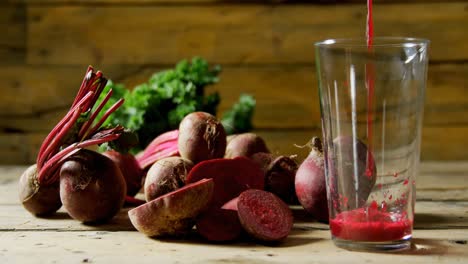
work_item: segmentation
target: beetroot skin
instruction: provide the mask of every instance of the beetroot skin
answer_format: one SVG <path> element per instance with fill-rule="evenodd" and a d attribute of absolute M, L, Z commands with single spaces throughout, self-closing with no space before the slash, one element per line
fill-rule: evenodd
<path fill-rule="evenodd" d="M 239 218 L 242 225 L 249 235 L 258 240 L 268 242 L 275 242 L 284 240 L 289 234 L 293 225 L 293 216 L 291 211 L 287 205 L 280 198 L 273 194 L 262 190 L 250 189 L 240 194 L 237 205 Z"/>
<path fill-rule="evenodd" d="M 153 164 L 150 168 L 145 179 L 144 190 L 146 200 L 150 201 L 160 196 L 165 194 L 176 190 L 184 186 L 186 179 L 187 175 L 192 168 L 194 164 L 189 160 L 179 157 L 169 157 L 160 160 Z"/>
<path fill-rule="evenodd" d="M 107 157 L 114 161 L 121 171 L 126 183 L 127 189 L 127 195 L 132 197 L 136 195 L 142 186 L 141 181 L 142 183 L 143 172 L 134 156 L 129 153 L 121 153 L 117 151 L 113 150 L 108 151 L 101 153 Z"/>
<path fill-rule="evenodd" d="M 300 203 L 306 211 L 312 214 L 319 221 L 327 223 L 329 219 L 327 196 L 324 162 L 321 142 L 319 138 L 313 138 L 312 143 L 312 149 L 308 156 L 301 164 L 295 176 L 295 188 L 296 194 Z"/>
<path fill-rule="evenodd" d="M 275 157 L 273 154 L 269 153 L 259 152 L 252 155 L 251 159 L 261 167 L 265 175 L 265 190 L 273 193 L 279 197 L 284 201 L 291 204 L 297 202 L 296 194 L 294 190 L 295 177 L 298 166 L 296 162 L 292 157 L 280 156 Z"/>
<path fill-rule="evenodd" d="M 96 152 L 84 149 L 69 158 L 62 166 L 60 172 L 60 195 L 62 203 L 70 216 L 75 219 L 85 223 L 92 222 L 102 222 L 111 218 L 117 214 L 123 205 L 126 194 L 126 186 L 124 178 L 120 170 L 114 162 L 108 158 Z"/>
<path fill-rule="evenodd" d="M 57 181 L 50 185 L 44 186 L 40 186 L 37 181 L 37 176 L 38 172 L 36 163 L 27 169 L 22 175 L 19 182 L 19 197 L 22 204 L 28 211 L 34 215 L 39 216 L 45 216 L 56 212 L 62 205 L 60 198 L 59 187 L 59 182 Z"/>
<path fill-rule="evenodd" d="M 177 236 L 187 234 L 192 228 L 195 223 L 197 216 L 205 210 L 212 198 L 213 192 L 214 184 L 212 179 L 204 179 L 195 183 L 187 185 L 175 191 L 168 193 L 140 206 L 128 211 L 128 214 L 132 224 L 138 231 L 150 237 L 169 236 Z"/>
<path fill-rule="evenodd" d="M 194 112 L 187 115 L 181 122 L 179 126 L 179 130 L 178 145 L 180 156 L 189 160 L 196 164 L 200 161 L 217 158 L 221 158 L 224 156 L 226 148 L 226 133 L 221 123 L 216 118 L 216 117 L 208 113 L 202 112 Z"/>
<path fill-rule="evenodd" d="M 261 152 L 269 153 L 270 152 L 264 140 L 259 136 L 253 133 L 241 133 L 243 134 L 232 135 L 228 137 L 228 143 L 226 149 L 225 158 L 232 158 L 241 156 L 249 157 L 256 153 Z"/>
<path fill-rule="evenodd" d="M 238 157 L 233 159 L 214 159 L 201 162 L 192 169 L 187 177 L 186 182 L 191 183 L 198 181 L 204 178 L 213 178 L 215 185 L 213 200 L 211 206 L 214 207 L 219 208 L 230 200 L 236 197 L 243 191 L 251 188 L 258 189 L 264 189 L 264 174 L 258 165 L 248 158 L 242 157 Z"/>

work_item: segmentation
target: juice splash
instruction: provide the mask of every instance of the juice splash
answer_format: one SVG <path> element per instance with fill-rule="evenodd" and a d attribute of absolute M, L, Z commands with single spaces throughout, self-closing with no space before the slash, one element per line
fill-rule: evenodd
<path fill-rule="evenodd" d="M 330 224 L 331 234 L 338 239 L 368 242 L 396 241 L 408 238 L 412 232 L 413 221 L 407 218 L 406 214 L 387 212 L 385 207 L 379 209 L 375 200 L 370 206 L 340 213 L 333 219 L 330 220 Z"/>

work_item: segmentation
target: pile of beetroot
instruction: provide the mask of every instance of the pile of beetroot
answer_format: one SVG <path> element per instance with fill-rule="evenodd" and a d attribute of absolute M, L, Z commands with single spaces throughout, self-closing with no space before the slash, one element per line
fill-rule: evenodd
<path fill-rule="evenodd" d="M 44 140 L 39 152 L 36 164 L 26 170 L 20 179 L 20 198 L 25 208 L 33 214 L 40 216 L 53 213 L 63 206 L 71 217 L 85 223 L 99 223 L 109 220 L 119 212 L 125 202 L 136 207 L 128 211 L 130 221 L 137 230 L 151 237 L 183 236 L 195 230 L 207 240 L 217 242 L 233 241 L 246 234 L 258 241 L 269 242 L 283 241 L 289 234 L 293 225 L 293 215 L 288 204 L 299 203 L 319 221 L 328 222 L 328 209 L 322 146 L 318 137 L 311 140 L 311 153 L 300 165 L 291 157 L 271 154 L 264 140 L 254 133 L 249 133 L 227 136 L 224 128 L 214 115 L 203 112 L 195 112 L 188 115 L 181 122 L 178 130 L 170 131 L 156 137 L 143 152 L 135 156 L 113 150 L 100 153 L 89 149 L 90 146 L 107 142 L 126 142 L 128 133 L 123 127 L 100 127 L 106 118 L 122 104 L 124 100 L 119 100 L 105 114 L 101 120 L 94 120 L 106 103 L 112 91 L 100 103 L 95 103 L 108 79 L 89 67 L 80 89 L 69 111 Z M 143 193 L 145 201 L 134 198 L 139 191 Z M 369 180 L 369 191 L 375 181 Z"/>
<path fill-rule="evenodd" d="M 289 234 L 293 225 L 293 215 L 289 205 L 299 202 L 320 221 L 328 222 L 328 212 L 321 142 L 317 137 L 313 139 L 309 157 L 299 166 L 293 157 L 271 154 L 264 139 L 253 133 L 246 133 L 227 136 L 221 123 L 213 116 L 204 112 L 195 112 L 186 116 L 180 124 L 179 129 L 162 135 L 152 142 L 158 142 L 149 146 L 138 158 L 143 169 L 147 171 L 143 187 L 146 203 L 130 210 L 128 214 L 133 225 L 141 232 L 150 237 L 182 236 L 191 232 L 195 226 L 198 233 L 207 240 L 217 242 L 233 241 L 246 234 L 258 241 L 269 242 L 283 241 Z M 172 156 L 154 159 L 152 165 L 148 161 L 151 153 L 166 153 Z"/>

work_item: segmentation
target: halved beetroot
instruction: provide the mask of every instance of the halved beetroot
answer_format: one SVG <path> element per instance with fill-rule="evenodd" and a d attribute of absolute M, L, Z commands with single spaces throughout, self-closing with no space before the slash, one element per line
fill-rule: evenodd
<path fill-rule="evenodd" d="M 208 205 L 212 198 L 214 186 L 214 181 L 211 179 L 204 179 L 195 183 L 189 184 L 175 191 L 168 193 L 127 212 L 134 227 L 139 231 L 150 237 L 167 236 L 176 236 L 186 234 L 191 230 L 195 223 L 197 217 Z"/>
<path fill-rule="evenodd" d="M 194 166 L 186 178 L 186 183 L 193 183 L 205 178 L 212 178 L 215 185 L 211 207 L 219 208 L 230 200 L 238 196 L 239 194 L 248 189 L 264 189 L 264 174 L 258 165 L 248 158 L 244 157 L 239 157 L 232 159 L 228 159 L 222 158 L 203 161 Z"/>

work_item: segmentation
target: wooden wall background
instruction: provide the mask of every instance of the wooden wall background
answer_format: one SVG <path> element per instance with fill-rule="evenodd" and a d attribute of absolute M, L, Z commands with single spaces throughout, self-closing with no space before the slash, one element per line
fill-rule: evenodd
<path fill-rule="evenodd" d="M 298 149 L 292 145 L 306 142 L 312 135 L 320 134 L 319 112 L 313 43 L 324 38 L 365 36 L 366 0 L 344 1 L 236 1 L 188 0 L 1 0 L 0 8 L 0 164 L 33 163 L 42 139 L 69 106 L 80 84 L 87 65 L 91 64 L 102 70 L 111 79 L 132 86 L 144 81 L 156 70 L 171 66 L 181 59 L 199 55 L 223 67 L 220 83 L 212 88 L 218 90 L 222 97 L 221 112 L 231 105 L 242 91 L 255 95 L 258 103 L 254 122 L 257 132 L 264 136 L 274 151 L 304 156 L 307 151 Z M 375 35 L 424 37 L 431 40 L 430 63 L 423 135 L 422 160 L 453 160 L 468 159 L 468 129 L 468 1 L 426 0 L 374 0 Z"/>

